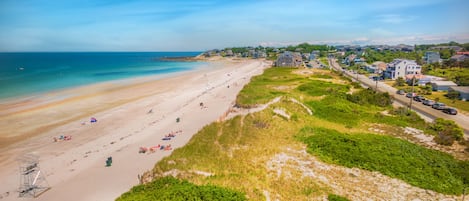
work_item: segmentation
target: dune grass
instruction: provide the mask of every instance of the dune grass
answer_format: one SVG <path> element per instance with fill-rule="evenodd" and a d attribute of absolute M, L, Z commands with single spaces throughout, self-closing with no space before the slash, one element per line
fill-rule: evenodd
<path fill-rule="evenodd" d="M 282 173 L 279 176 L 276 170 L 269 169 L 267 165 L 278 154 L 288 149 L 301 150 L 307 145 L 309 153 L 317 156 L 326 162 L 351 167 L 357 167 L 367 170 L 378 171 L 389 176 L 402 179 L 410 184 L 443 193 L 459 194 L 466 177 L 462 172 L 468 169 L 467 162 L 462 162 L 440 152 L 426 149 L 414 144 L 390 137 L 368 134 L 368 123 L 376 123 L 392 127 L 410 126 L 425 129 L 426 123 L 416 115 L 395 112 L 390 115 L 380 114 L 385 110 L 392 110 L 390 106 L 383 107 L 368 103 L 355 103 L 347 99 L 347 93 L 351 88 L 345 79 L 341 81 L 346 84 L 339 84 L 333 80 L 340 79 L 338 75 L 326 70 L 319 71 L 322 77 L 331 77 L 331 82 L 315 79 L 314 75 L 293 73 L 296 69 L 270 68 L 262 75 L 256 77 L 238 94 L 237 105 L 245 107 L 251 107 L 268 102 L 278 96 L 284 97 L 277 103 L 273 104 L 263 111 L 234 118 L 223 122 L 216 122 L 206 126 L 196 134 L 184 147 L 174 150 L 172 154 L 156 164 L 153 170 L 145 175 L 156 180 L 170 173 L 180 179 L 187 180 L 196 185 L 209 185 L 244 193 L 249 200 L 265 200 L 268 195 L 270 199 L 291 200 L 306 200 L 312 198 L 322 198 L 334 192 L 330 187 L 317 180 L 302 176 L 298 169 L 292 168 L 285 170 L 290 174 Z M 273 108 L 282 108 L 293 117 L 289 120 L 281 117 L 273 112 Z M 313 111 L 313 115 L 308 114 L 304 108 L 290 100 L 291 97 L 297 99 Z M 354 153 L 354 157 L 347 155 L 347 151 Z M 411 169 L 416 162 L 418 168 Z M 406 167 L 412 175 L 406 174 Z M 341 196 L 335 197 L 331 197 L 341 200 Z M 384 161 L 394 165 L 383 164 Z M 374 161 L 369 158 L 377 157 Z"/>
<path fill-rule="evenodd" d="M 358 133 L 351 134 L 341 133 L 331 129 L 304 127 L 297 136 L 308 145 L 308 152 L 315 155 L 319 156 L 322 160 L 348 167 L 356 167 L 372 171 L 378 171 L 388 176 L 401 179 L 412 185 L 431 190 L 447 194 L 461 194 L 464 186 L 464 181 L 469 175 L 466 168 L 469 167 L 469 161 L 458 161 L 448 154 L 433 150 L 427 149 L 406 141 L 388 136 Z"/>
<path fill-rule="evenodd" d="M 161 177 L 147 184 L 134 187 L 128 192 L 116 199 L 118 201 L 137 200 L 168 201 L 166 200 L 177 201 L 184 201 L 188 200 L 199 201 L 217 201 L 221 200 L 232 201 L 243 201 L 248 199 L 241 193 L 227 189 L 209 185 L 205 185 L 197 186 L 185 180 L 181 180 L 171 177 Z"/>

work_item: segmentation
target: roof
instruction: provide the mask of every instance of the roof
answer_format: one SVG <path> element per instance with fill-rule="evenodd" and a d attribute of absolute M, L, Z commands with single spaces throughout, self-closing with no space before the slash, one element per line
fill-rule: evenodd
<path fill-rule="evenodd" d="M 451 86 L 450 88 L 455 91 L 458 91 L 464 93 L 469 93 L 469 86 Z"/>
<path fill-rule="evenodd" d="M 407 80 L 408 79 L 412 79 L 414 77 L 417 79 L 421 79 L 425 78 L 425 75 L 419 74 L 409 74 L 405 76 Z"/>
<path fill-rule="evenodd" d="M 457 86 L 457 84 L 451 81 L 433 81 L 430 83 L 435 84 L 439 86 Z"/>
<path fill-rule="evenodd" d="M 381 61 L 377 61 L 372 64 L 373 65 L 378 67 L 378 68 L 382 70 L 386 70 L 387 65 L 386 64 L 386 63 Z"/>
<path fill-rule="evenodd" d="M 469 51 L 464 51 L 466 52 L 458 52 L 455 54 L 460 55 L 469 55 Z"/>
<path fill-rule="evenodd" d="M 459 55 L 455 55 L 451 57 L 451 59 L 462 60 L 468 59 L 469 57 L 468 55 L 462 54 L 457 54 Z"/>

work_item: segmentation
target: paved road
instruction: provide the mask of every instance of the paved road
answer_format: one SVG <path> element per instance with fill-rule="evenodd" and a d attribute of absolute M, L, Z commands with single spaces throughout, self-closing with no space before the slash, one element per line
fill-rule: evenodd
<path fill-rule="evenodd" d="M 451 115 L 444 113 L 440 110 L 436 110 L 428 106 L 423 105 L 421 102 L 412 101 L 411 109 L 433 119 L 437 118 L 441 118 L 448 119 L 455 121 L 457 124 L 463 128 L 466 135 L 469 136 L 469 116 L 460 113 L 456 115 Z M 367 86 L 373 88 L 373 89 L 377 87 L 379 92 L 387 92 L 393 96 L 395 101 L 397 101 L 404 105 L 410 105 L 410 98 L 406 98 L 404 95 L 400 95 L 396 94 L 397 89 L 386 84 L 381 82 L 377 82 L 363 75 L 353 73 L 348 71 L 344 71 L 345 74 L 355 80 L 358 78 L 358 81 Z M 335 59 L 329 59 L 329 65 L 338 71 L 342 71 L 342 69 Z"/>

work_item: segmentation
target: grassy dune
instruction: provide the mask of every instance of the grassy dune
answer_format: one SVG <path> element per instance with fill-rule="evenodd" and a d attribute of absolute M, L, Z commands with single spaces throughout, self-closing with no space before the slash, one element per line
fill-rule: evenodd
<path fill-rule="evenodd" d="M 349 81 L 329 71 L 316 69 L 313 73 L 295 69 L 277 68 L 269 68 L 261 75 L 254 78 L 238 95 L 237 105 L 247 108 L 266 103 L 277 97 L 283 97 L 280 101 L 271 105 L 262 111 L 211 124 L 199 131 L 186 146 L 175 150 L 171 155 L 158 162 L 152 171 L 145 174 L 145 178 L 157 181 L 167 175 L 172 175 L 179 179 L 187 180 L 195 185 L 208 185 L 220 187 L 230 192 L 241 192 L 250 200 L 265 200 L 268 196 L 270 199 L 293 200 L 322 199 L 327 198 L 341 200 L 348 196 L 338 194 L 336 189 L 316 176 L 311 176 L 308 168 L 312 168 L 316 173 L 321 171 L 310 165 L 309 158 L 316 156 L 324 162 L 349 167 L 356 167 L 366 170 L 378 171 L 385 175 L 401 179 L 412 185 L 446 194 L 461 194 L 468 164 L 441 152 L 427 149 L 406 141 L 382 135 L 369 134 L 370 124 L 380 124 L 398 131 L 401 126 L 411 126 L 426 130 L 427 124 L 415 115 L 385 115 L 381 113 L 385 110 L 392 111 L 390 106 L 378 106 L 366 100 L 359 99 L 346 94 L 360 89 L 353 89 Z M 290 116 L 289 119 L 274 112 L 274 109 L 280 109 Z M 305 108 L 291 99 L 297 100 L 313 111 L 313 115 L 309 114 Z M 307 150 L 306 156 L 302 155 L 302 150 Z"/>

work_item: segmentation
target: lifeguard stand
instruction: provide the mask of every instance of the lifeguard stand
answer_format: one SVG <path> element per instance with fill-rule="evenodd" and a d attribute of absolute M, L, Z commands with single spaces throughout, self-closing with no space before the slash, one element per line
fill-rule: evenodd
<path fill-rule="evenodd" d="M 44 175 L 41 171 L 39 165 L 39 156 L 32 154 L 26 154 L 18 159 L 20 166 L 20 178 L 19 197 L 37 197 L 46 191 L 50 189 L 50 188 L 46 180 Z"/>

